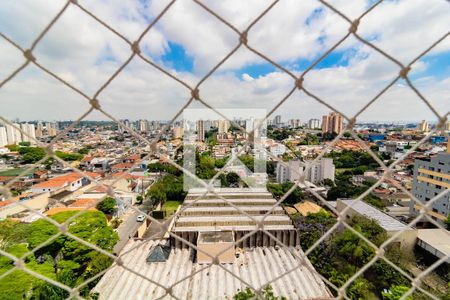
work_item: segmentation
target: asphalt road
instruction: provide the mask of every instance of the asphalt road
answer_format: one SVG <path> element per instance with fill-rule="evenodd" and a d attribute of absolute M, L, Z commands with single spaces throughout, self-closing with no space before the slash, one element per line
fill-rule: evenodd
<path fill-rule="evenodd" d="M 137 216 L 141 214 L 131 209 L 130 208 L 122 218 L 123 221 L 117 229 L 117 232 L 119 236 L 119 240 L 114 247 L 113 252 L 117 254 L 121 251 L 130 238 L 133 237 L 138 228 L 142 223 L 136 221 Z"/>

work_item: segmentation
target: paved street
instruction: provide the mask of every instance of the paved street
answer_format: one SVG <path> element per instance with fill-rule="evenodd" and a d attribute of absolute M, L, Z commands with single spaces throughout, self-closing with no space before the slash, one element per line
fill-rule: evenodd
<path fill-rule="evenodd" d="M 130 238 L 130 237 L 134 236 L 135 233 L 138 228 L 142 223 L 143 222 L 138 222 L 137 223 L 136 218 L 139 214 L 139 213 L 131 209 L 129 209 L 122 218 L 123 221 L 117 229 L 117 231 L 120 240 L 118 241 L 113 250 L 116 254 L 120 252 Z"/>

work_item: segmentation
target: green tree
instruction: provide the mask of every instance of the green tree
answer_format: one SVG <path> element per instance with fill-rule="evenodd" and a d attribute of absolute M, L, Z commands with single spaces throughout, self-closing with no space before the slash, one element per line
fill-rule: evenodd
<path fill-rule="evenodd" d="M 384 292 L 383 290 L 382 295 L 383 299 L 388 300 L 397 300 L 401 298 L 410 288 L 408 286 L 398 285 L 394 285 L 390 287 L 388 291 Z M 410 300 L 414 299 L 410 296 L 408 296 L 404 299 L 409 300 Z"/>
<path fill-rule="evenodd" d="M 278 199 L 282 198 L 292 187 L 295 184 L 291 182 L 285 182 L 280 184 L 274 183 L 267 183 L 266 187 L 267 187 L 268 191 L 271 192 L 274 197 Z M 297 203 L 299 202 L 304 198 L 302 190 L 297 186 L 284 200 L 283 203 L 288 205 L 292 205 Z"/>
<path fill-rule="evenodd" d="M 21 234 L 13 241 L 21 243 L 12 245 L 8 250 L 16 256 L 20 256 L 39 245 L 47 243 L 25 259 L 26 267 L 47 277 L 73 287 L 85 281 L 110 266 L 112 262 L 108 257 L 62 234 L 49 242 L 49 238 L 58 233 L 57 227 L 46 220 L 41 219 L 28 224 L 12 223 L 8 221 L 0 222 L 0 233 L 2 240 L 5 236 L 10 242 L 11 229 L 17 228 Z M 0 298 L 6 295 L 7 299 L 65 299 L 69 294 L 62 290 L 22 271 L 17 270 L 0 279 Z M 118 239 L 117 234 L 108 225 L 104 214 L 99 211 L 88 211 L 77 217 L 68 224 L 68 231 L 72 234 L 107 251 L 111 251 Z M 71 211 L 60 213 L 50 217 L 61 224 L 73 216 L 76 212 Z M 13 267 L 13 263 L 10 259 L 0 258 L 0 274 Z M 89 291 L 95 284 L 95 279 L 82 292 L 82 297 L 88 297 Z M 25 232 L 23 226 L 28 227 L 26 237 L 21 233 Z"/>
<path fill-rule="evenodd" d="M 117 210 L 117 204 L 115 199 L 111 197 L 106 197 L 104 200 L 97 204 L 96 208 L 100 211 L 108 215 L 113 215 Z"/>
<path fill-rule="evenodd" d="M 79 153 L 67 153 L 60 151 L 55 151 L 55 155 L 65 161 L 80 161 L 82 158 L 83 160 L 83 155 Z"/>
<path fill-rule="evenodd" d="M 346 132 L 342 135 L 346 138 L 350 138 L 352 136 L 350 132 L 346 131 L 348 132 Z"/>
<path fill-rule="evenodd" d="M 45 155 L 45 151 L 43 148 L 35 147 L 22 147 L 19 149 L 19 153 L 22 154 L 22 159 L 23 163 L 27 163 L 27 164 L 31 163 L 35 163 L 40 160 L 44 158 L 46 154 Z"/>

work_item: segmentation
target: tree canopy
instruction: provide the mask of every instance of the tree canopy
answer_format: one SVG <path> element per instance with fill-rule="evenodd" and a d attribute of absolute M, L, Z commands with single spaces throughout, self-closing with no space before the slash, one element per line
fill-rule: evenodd
<path fill-rule="evenodd" d="M 18 257 L 22 256 L 30 250 L 43 243 L 48 243 L 25 258 L 25 263 L 28 268 L 47 277 L 73 287 L 94 276 L 111 265 L 112 261 L 109 257 L 62 234 L 49 242 L 51 237 L 58 233 L 57 227 L 48 221 L 41 219 L 28 224 L 22 224 L 8 219 L 0 222 L 0 237 L 2 249 Z M 0 295 L 7 295 L 9 299 L 63 299 L 69 296 L 67 292 L 32 276 L 25 272 L 18 270 L 12 272 L 0 280 Z M 68 227 L 68 231 L 78 237 L 107 251 L 111 251 L 118 239 L 117 233 L 108 225 L 104 213 L 97 211 L 88 211 L 72 220 Z M 5 257 L 0 257 L 0 274 L 4 273 L 13 267 L 13 261 Z M 61 224 L 76 213 L 71 211 L 57 214 L 51 218 Z M 81 294 L 85 297 L 89 297 L 89 290 L 98 282 L 95 280 L 82 289 Z"/>

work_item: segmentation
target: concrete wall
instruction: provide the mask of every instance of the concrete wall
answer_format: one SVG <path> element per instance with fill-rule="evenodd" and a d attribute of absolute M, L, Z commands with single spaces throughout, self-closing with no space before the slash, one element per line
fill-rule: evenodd
<path fill-rule="evenodd" d="M 413 251 L 417 238 L 417 230 L 413 229 L 403 231 L 398 237 L 396 237 L 392 243 L 399 242 L 400 244 L 400 248 L 405 251 Z M 388 236 L 390 237 L 397 233 L 398 232 L 387 232 Z"/>
<path fill-rule="evenodd" d="M 22 201 L 20 202 L 27 206 L 33 209 L 38 210 L 44 209 L 49 203 L 49 197 L 50 193 L 47 192 L 36 196 L 28 200 Z M 12 215 L 26 211 L 27 211 L 27 209 L 20 205 L 15 205 L 11 204 L 0 209 L 0 218 L 5 218 Z"/>
<path fill-rule="evenodd" d="M 221 253 L 218 258 L 221 263 L 230 263 L 234 262 L 235 258 L 235 250 L 234 246 L 232 242 L 208 243 L 200 243 L 200 241 L 197 245 L 198 249 L 203 251 L 197 251 L 197 263 L 212 263 L 212 258 L 206 254 L 208 254 L 214 257 L 218 254 Z"/>
<path fill-rule="evenodd" d="M 142 238 L 144 235 L 147 229 L 147 221 L 149 220 L 145 220 L 138 228 L 136 232 L 136 234 L 138 238 Z"/>

